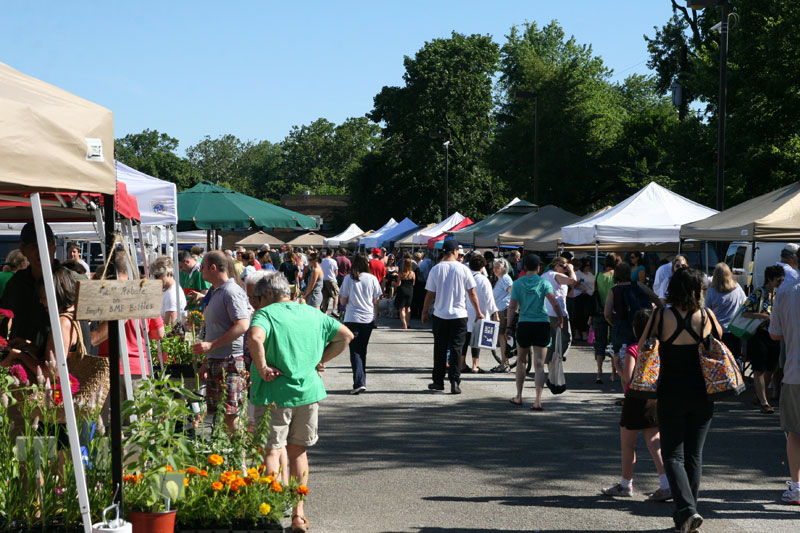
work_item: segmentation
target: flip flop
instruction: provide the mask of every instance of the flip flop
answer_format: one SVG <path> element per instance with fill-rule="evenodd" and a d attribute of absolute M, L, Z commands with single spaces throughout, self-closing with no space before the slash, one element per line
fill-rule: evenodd
<path fill-rule="evenodd" d="M 519 402 L 514 401 L 513 399 L 509 399 L 509 403 L 510 403 L 515 406 L 520 407 L 523 405 L 521 401 Z"/>
<path fill-rule="evenodd" d="M 761 413 L 768 414 L 772 414 L 776 411 L 770 405 L 766 404 L 765 405 L 761 405 L 760 409 Z"/>
<path fill-rule="evenodd" d="M 543 411 L 543 407 L 530 406 L 530 410 L 535 411 Z"/>

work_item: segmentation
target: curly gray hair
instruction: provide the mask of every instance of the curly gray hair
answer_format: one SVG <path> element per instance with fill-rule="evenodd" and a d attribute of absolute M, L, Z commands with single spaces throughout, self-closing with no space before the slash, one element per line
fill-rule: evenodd
<path fill-rule="evenodd" d="M 506 260 L 502 258 L 499 258 L 494 261 L 493 266 L 494 267 L 500 267 L 503 273 L 503 274 L 507 274 L 509 269 L 508 268 L 508 264 Z"/>
<path fill-rule="evenodd" d="M 285 298 L 290 297 L 290 287 L 287 279 L 282 272 L 275 271 L 271 271 L 264 274 L 257 282 L 254 287 L 253 292 L 256 297 L 267 297 L 267 291 L 271 291 L 276 299 Z"/>
<path fill-rule="evenodd" d="M 260 270 L 248 274 L 244 281 L 245 288 L 254 287 L 257 282 L 262 279 L 271 272 L 268 271 Z"/>

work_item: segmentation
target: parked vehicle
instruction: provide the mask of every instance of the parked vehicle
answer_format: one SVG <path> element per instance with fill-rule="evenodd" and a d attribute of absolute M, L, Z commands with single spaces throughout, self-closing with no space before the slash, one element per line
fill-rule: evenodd
<path fill-rule="evenodd" d="M 752 242 L 741 241 L 743 242 L 732 242 L 729 246 L 726 254 L 725 261 L 731 269 L 737 282 L 745 289 L 763 286 L 763 277 L 765 268 L 776 264 L 780 259 L 781 252 L 788 242 L 757 242 L 754 254 Z"/>

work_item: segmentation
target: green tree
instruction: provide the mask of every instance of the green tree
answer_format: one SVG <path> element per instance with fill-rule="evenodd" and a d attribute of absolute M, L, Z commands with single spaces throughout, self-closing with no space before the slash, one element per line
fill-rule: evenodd
<path fill-rule="evenodd" d="M 492 78 L 496 72 L 500 49 L 490 36 L 475 35 L 467 36 L 453 32 L 449 39 L 436 39 L 426 43 L 413 58 L 405 57 L 404 87 L 384 87 L 374 99 L 374 109 L 367 116 L 375 122 L 383 124 L 384 146 L 365 157 L 361 170 L 356 174 L 352 189 L 359 215 L 366 221 L 407 216 L 420 222 L 439 219 L 443 215 L 445 168 L 445 150 L 442 144 L 449 139 L 449 204 L 450 212 L 459 211 L 479 217 L 493 211 L 504 200 L 504 188 L 493 177 L 485 165 L 485 157 L 491 144 L 494 129 L 492 91 Z M 383 209 L 376 213 L 374 205 L 381 205 Z"/>
<path fill-rule="evenodd" d="M 209 135 L 195 145 L 189 147 L 186 151 L 188 159 L 200 179 L 207 180 L 238 191 L 248 191 L 252 188 L 248 178 L 244 173 L 242 164 L 243 156 L 252 146 L 252 142 L 244 142 L 233 135 L 227 134 L 213 140 Z"/>
<path fill-rule="evenodd" d="M 249 147 L 241 156 L 240 171 L 243 181 L 248 187 L 240 192 L 274 203 L 279 203 L 281 191 L 285 188 L 282 172 L 283 149 L 281 143 L 272 143 L 268 141 L 263 141 Z"/>
<path fill-rule="evenodd" d="M 115 159 L 122 163 L 151 176 L 174 183 L 181 189 L 191 187 L 195 182 L 190 163 L 176 154 L 179 143 L 177 139 L 156 130 L 145 129 L 142 133 L 134 134 L 129 134 L 122 138 L 115 140 Z"/>
<path fill-rule="evenodd" d="M 501 73 L 498 83 L 498 130 L 492 158 L 495 172 L 509 180 L 513 194 L 532 200 L 534 163 L 535 100 L 518 98 L 522 91 L 539 95 L 539 203 L 556 205 L 579 212 L 586 212 L 588 207 L 595 205 L 603 194 L 598 192 L 598 186 L 614 185 L 613 174 L 609 176 L 604 156 L 615 146 L 623 130 L 622 94 L 610 82 L 611 71 L 604 66 L 601 58 L 593 55 L 591 46 L 580 44 L 573 37 L 567 38 L 563 29 L 554 21 L 540 29 L 536 22 L 512 27 L 501 53 Z"/>

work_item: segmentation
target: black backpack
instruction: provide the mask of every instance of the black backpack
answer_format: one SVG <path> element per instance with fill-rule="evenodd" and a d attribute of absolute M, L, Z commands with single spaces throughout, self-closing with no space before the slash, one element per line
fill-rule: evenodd
<path fill-rule="evenodd" d="M 628 320 L 632 321 L 636 312 L 642 309 L 652 309 L 652 303 L 649 297 L 642 289 L 639 281 L 633 281 L 630 285 L 628 290 L 624 294 Z"/>

